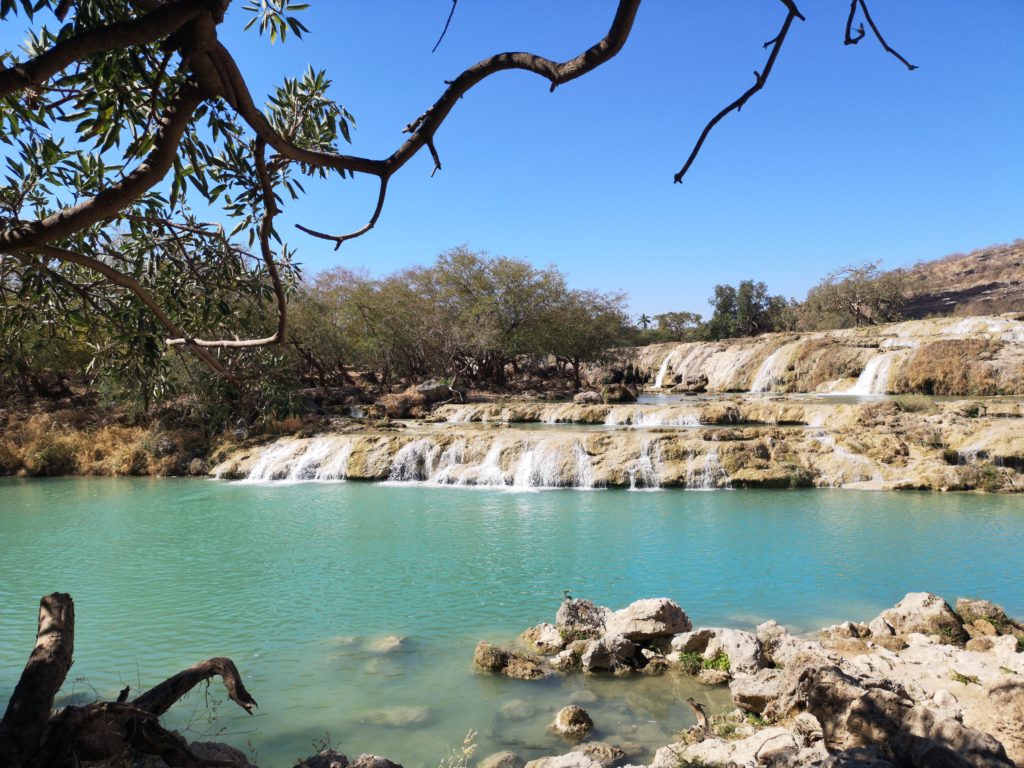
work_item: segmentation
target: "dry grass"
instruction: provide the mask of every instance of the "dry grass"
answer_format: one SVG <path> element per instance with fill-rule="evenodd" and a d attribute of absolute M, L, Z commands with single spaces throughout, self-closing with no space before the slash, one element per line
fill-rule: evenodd
<path fill-rule="evenodd" d="M 895 391 L 902 393 L 917 393 L 927 395 L 989 395 L 1001 393 L 993 366 L 989 361 L 1001 346 L 1001 342 L 992 342 L 982 339 L 948 339 L 930 343 L 919 348 L 899 369 L 895 378 Z"/>
<path fill-rule="evenodd" d="M 25 476 L 88 475 L 157 475 L 180 474 L 187 470 L 188 462 L 203 453 L 203 442 L 200 434 L 186 431 L 169 432 L 154 428 L 97 423 L 97 417 L 76 408 L 52 412 L 36 413 L 25 418 L 25 414 L 0 414 L 0 474 Z"/>

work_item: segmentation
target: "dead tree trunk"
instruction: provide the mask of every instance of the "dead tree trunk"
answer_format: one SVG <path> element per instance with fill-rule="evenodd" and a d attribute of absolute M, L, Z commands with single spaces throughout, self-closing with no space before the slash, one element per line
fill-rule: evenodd
<path fill-rule="evenodd" d="M 213 658 L 199 663 L 173 676 L 129 702 L 126 689 L 117 702 L 98 701 L 84 706 L 69 706 L 53 713 L 54 700 L 73 662 L 74 628 L 74 604 L 69 594 L 55 593 L 41 599 L 36 643 L 0 723 L 0 766 L 7 768 L 58 768 L 77 766 L 80 761 L 102 760 L 117 756 L 130 748 L 138 752 L 161 757 L 168 765 L 186 768 L 204 768 L 208 766 L 235 766 L 232 762 L 207 760 L 194 755 L 180 736 L 163 728 L 158 718 L 196 685 L 214 676 L 220 676 L 231 699 L 250 714 L 256 703 L 245 688 L 234 662 L 227 658 Z"/>

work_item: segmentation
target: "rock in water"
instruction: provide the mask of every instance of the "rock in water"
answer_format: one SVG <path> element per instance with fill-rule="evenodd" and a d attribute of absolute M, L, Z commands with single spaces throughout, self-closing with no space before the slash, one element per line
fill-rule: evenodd
<path fill-rule="evenodd" d="M 636 601 L 623 609 L 610 614 L 604 623 L 607 635 L 621 635 L 633 641 L 645 641 L 690 631 L 692 627 L 690 620 L 678 604 L 667 598 L 650 598 Z"/>
<path fill-rule="evenodd" d="M 611 612 L 606 608 L 583 599 L 571 599 L 563 601 L 559 608 L 556 617 L 556 626 L 568 639 L 593 638 L 603 635 L 605 631 L 605 620 Z"/>
<path fill-rule="evenodd" d="M 568 738 L 578 740 L 585 738 L 593 726 L 593 722 L 590 716 L 583 708 L 576 705 L 569 705 L 558 712 L 551 727 L 559 734 Z"/>
<path fill-rule="evenodd" d="M 500 672 L 513 679 L 534 680 L 550 676 L 554 674 L 552 670 L 546 667 L 536 658 L 514 651 L 510 651 L 484 641 L 480 641 L 475 649 L 474 662 L 483 669 L 493 672 Z"/>
<path fill-rule="evenodd" d="M 542 653 L 554 654 L 562 650 L 566 644 L 562 634 L 556 626 L 548 623 L 541 623 L 523 632 L 520 637 L 531 648 Z"/>
<path fill-rule="evenodd" d="M 513 752 L 509 751 L 501 751 L 490 755 L 479 761 L 476 768 L 524 768 L 525 762 L 520 756 Z"/>

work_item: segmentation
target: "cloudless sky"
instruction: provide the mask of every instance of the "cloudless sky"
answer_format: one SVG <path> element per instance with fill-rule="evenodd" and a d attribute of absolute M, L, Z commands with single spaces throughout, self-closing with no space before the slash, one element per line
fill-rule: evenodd
<path fill-rule="evenodd" d="M 294 222 L 337 233 L 359 228 L 373 210 L 375 178 L 310 183 L 308 197 L 288 205 L 280 223 L 309 273 L 339 265 L 381 274 L 430 260 L 456 244 L 560 267 L 574 286 L 627 292 L 635 312 L 706 311 L 713 284 L 751 278 L 766 280 L 770 291 L 800 298 L 825 273 L 849 263 L 881 259 L 888 268 L 1024 237 L 1024 1 L 876 0 L 868 5 L 887 40 L 921 69 L 910 73 L 869 35 L 857 46 L 842 45 L 847 1 L 801 0 L 807 21 L 795 23 L 766 88 L 718 125 L 682 185 L 671 183 L 706 121 L 750 85 L 767 58 L 761 44 L 775 36 L 786 10 L 772 0 L 646 0 L 623 52 L 595 71 L 550 93 L 546 80 L 524 72 L 498 73 L 467 93 L 435 136 L 444 169 L 431 178 L 432 161 L 425 150 L 394 177 L 378 228 L 339 250 L 291 229 Z M 615 0 L 462 0 L 439 51 L 430 53 L 451 6 L 449 0 L 315 0 L 299 16 L 312 31 L 302 39 L 275 44 L 241 29 L 248 16 L 236 0 L 220 35 L 235 54 L 259 104 L 284 75 L 297 76 L 309 65 L 326 69 L 334 81 L 333 94 L 358 120 L 349 152 L 383 158 L 406 138 L 401 129 L 440 96 L 445 81 L 487 54 L 524 49 L 559 60 L 572 57 L 606 34 L 616 6 Z"/>

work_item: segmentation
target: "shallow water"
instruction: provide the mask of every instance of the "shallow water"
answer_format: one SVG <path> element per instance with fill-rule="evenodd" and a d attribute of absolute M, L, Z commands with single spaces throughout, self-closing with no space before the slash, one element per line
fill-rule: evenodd
<path fill-rule="evenodd" d="M 38 597 L 55 589 L 73 593 L 77 611 L 76 664 L 64 691 L 78 698 L 113 697 L 124 684 L 147 686 L 204 657 L 227 654 L 236 660 L 261 708 L 254 719 L 222 702 L 210 718 L 201 691 L 173 710 L 172 725 L 215 735 L 243 748 L 251 741 L 264 768 L 307 754 L 324 734 L 347 754 L 374 751 L 409 766 L 432 766 L 472 728 L 480 732 L 478 757 L 506 747 L 531 758 L 566 746 L 544 730 L 557 708 L 577 699 L 593 714 L 599 737 L 656 747 L 692 722 L 684 698 L 691 694 L 719 710 L 729 706 L 723 693 L 674 678 L 617 680 L 591 677 L 528 683 L 474 673 L 471 660 L 476 640 L 508 641 L 529 625 L 552 618 L 564 590 L 617 608 L 646 595 L 678 599 L 697 625 L 751 626 L 773 617 L 802 632 L 844 619 L 867 620 L 911 590 L 930 590 L 952 600 L 963 593 L 1000 601 L 1011 614 L 1024 615 L 1018 564 L 1024 551 L 1024 499 L 1012 497 L 812 490 L 692 492 L 560 491 L 522 492 L 353 483 L 258 485 L 196 480 L 60 479 L 43 481 L 0 480 L 0 700 L 6 701 L 32 645 Z"/>

